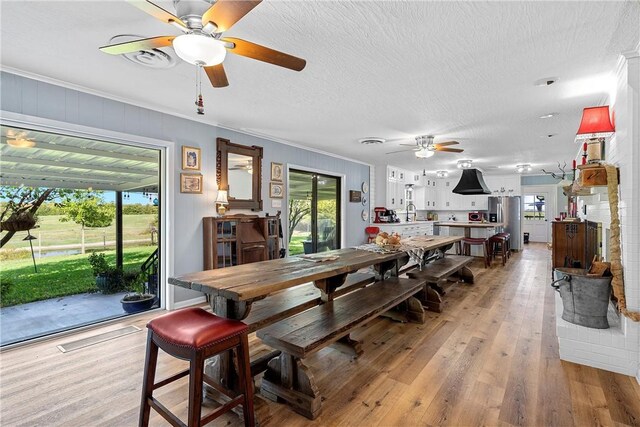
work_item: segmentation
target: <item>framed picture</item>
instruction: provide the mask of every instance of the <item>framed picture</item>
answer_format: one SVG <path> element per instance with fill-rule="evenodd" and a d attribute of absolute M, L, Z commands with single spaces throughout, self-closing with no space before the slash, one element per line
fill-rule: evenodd
<path fill-rule="evenodd" d="M 271 162 L 271 181 L 277 181 L 282 182 L 283 180 L 283 165 L 284 164 L 280 163 Z"/>
<path fill-rule="evenodd" d="M 284 196 L 284 187 L 282 183 L 277 183 L 271 182 L 270 185 L 270 198 L 283 198 Z"/>
<path fill-rule="evenodd" d="M 201 170 L 201 151 L 199 148 L 186 146 L 182 146 L 182 170 Z"/>
<path fill-rule="evenodd" d="M 203 174 L 194 174 L 180 173 L 180 192 L 183 193 L 201 194 L 203 186 Z"/>
<path fill-rule="evenodd" d="M 350 190 L 349 193 L 349 201 L 351 202 L 355 202 L 360 203 L 362 199 L 362 194 L 360 191 Z"/>

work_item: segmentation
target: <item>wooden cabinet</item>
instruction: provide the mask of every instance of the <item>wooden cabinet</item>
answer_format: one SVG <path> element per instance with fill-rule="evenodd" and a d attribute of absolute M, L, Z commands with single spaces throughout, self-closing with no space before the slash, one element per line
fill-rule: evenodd
<path fill-rule="evenodd" d="M 279 215 L 268 217 L 260 217 L 248 215 L 239 215 L 216 217 L 203 217 L 203 246 L 204 258 L 203 262 L 204 270 L 207 270 L 279 258 Z"/>
<path fill-rule="evenodd" d="M 572 222 L 554 221 L 552 224 L 552 268 L 563 267 L 589 268 L 593 259 L 594 255 L 598 254 L 601 240 L 598 223 L 589 221 L 577 222 Z"/>

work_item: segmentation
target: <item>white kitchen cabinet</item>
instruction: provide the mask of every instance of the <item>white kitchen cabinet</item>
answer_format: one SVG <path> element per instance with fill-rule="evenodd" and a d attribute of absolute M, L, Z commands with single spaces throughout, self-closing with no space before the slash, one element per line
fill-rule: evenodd
<path fill-rule="evenodd" d="M 426 196 L 425 194 L 427 189 L 424 187 L 414 187 L 414 200 L 413 202 L 416 207 L 417 210 L 425 210 L 427 209 L 426 204 Z"/>
<path fill-rule="evenodd" d="M 387 166 L 387 181 L 391 181 L 396 182 L 398 179 L 398 168 L 390 166 Z"/>

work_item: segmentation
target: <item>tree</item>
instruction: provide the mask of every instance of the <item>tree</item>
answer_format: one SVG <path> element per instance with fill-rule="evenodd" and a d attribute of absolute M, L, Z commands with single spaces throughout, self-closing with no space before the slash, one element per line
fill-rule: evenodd
<path fill-rule="evenodd" d="M 30 215 L 35 216 L 37 211 L 44 202 L 50 201 L 69 194 L 72 190 L 49 188 L 39 188 L 23 186 L 16 187 L 14 186 L 0 186 L 0 199 L 7 201 L 1 207 L 0 222 L 13 220 L 24 215 Z M 0 241 L 0 248 L 6 245 L 11 239 L 15 235 L 15 231 L 7 231 Z"/>
<path fill-rule="evenodd" d="M 81 226 L 81 252 L 85 254 L 85 227 L 92 228 L 110 226 L 115 216 L 115 205 L 104 203 L 101 194 L 97 192 L 75 190 L 72 194 L 65 197 L 63 201 L 57 205 L 62 209 L 64 216 L 59 220 L 63 222 L 73 221 Z"/>
<path fill-rule="evenodd" d="M 309 200 L 303 199 L 289 199 L 289 216 L 288 220 L 289 226 L 289 242 L 291 242 L 292 235 L 295 228 L 299 223 L 305 216 L 310 214 L 311 210 L 311 205 Z"/>

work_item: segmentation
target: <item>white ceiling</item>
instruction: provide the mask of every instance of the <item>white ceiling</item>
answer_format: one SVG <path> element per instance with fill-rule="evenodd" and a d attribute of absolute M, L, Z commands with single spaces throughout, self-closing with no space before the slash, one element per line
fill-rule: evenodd
<path fill-rule="evenodd" d="M 115 34 L 137 34 L 143 36 L 176 35 L 177 29 L 156 20 L 123 1 L 1 1 L 1 65 L 71 83 L 142 105 L 243 131 L 298 143 L 370 163 L 388 163 L 410 169 L 454 169 L 456 160 L 469 158 L 489 172 L 511 171 L 517 163 L 533 163 L 535 172 L 572 159 L 578 149 L 573 141 L 583 108 L 604 102 L 610 89 L 606 77 L 615 69 L 620 53 L 637 48 L 640 37 L 640 3 L 636 1 L 618 2 L 448 2 L 340 1 L 265 1 L 225 34 L 250 40 L 307 59 L 307 67 L 299 73 L 230 54 L 224 62 L 231 86 L 222 89 L 204 88 L 206 116 L 195 115 L 194 67 L 182 62 L 168 71 L 144 68 L 98 51 Z M 461 154 L 438 153 L 428 160 L 416 160 L 411 152 L 384 156 L 385 152 L 399 149 L 398 142 L 364 148 L 357 140 L 364 137 L 411 138 L 419 134 L 436 134 L 436 142 L 455 138 L 466 151 Z M 533 82 L 545 77 L 559 77 L 558 83 L 548 87 L 535 87 Z M 538 116 L 555 111 L 560 115 L 543 121 Z M 172 1 L 156 2 L 173 12 Z"/>

